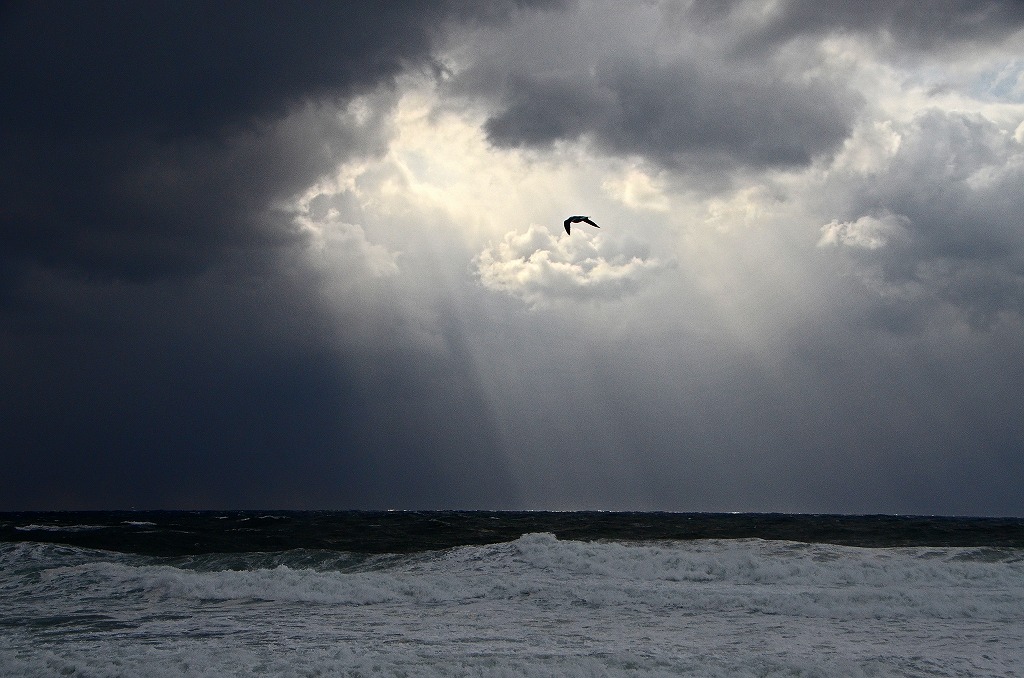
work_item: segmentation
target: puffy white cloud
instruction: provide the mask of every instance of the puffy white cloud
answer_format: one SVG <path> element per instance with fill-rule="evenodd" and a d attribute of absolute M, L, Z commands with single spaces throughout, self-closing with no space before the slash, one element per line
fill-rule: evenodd
<path fill-rule="evenodd" d="M 630 246 L 603 237 L 599 234 L 587 237 L 582 234 L 573 236 L 552 234 L 552 230 L 532 224 L 525 232 L 508 232 L 500 243 L 489 245 L 475 259 L 478 278 L 485 287 L 520 298 L 532 305 L 543 305 L 569 299 L 582 300 L 613 300 L 636 292 L 651 282 L 665 266 L 663 262 L 651 256 L 640 246 Z"/>
<path fill-rule="evenodd" d="M 819 247 L 830 246 L 840 246 L 857 247 L 872 250 L 884 247 L 892 239 L 899 236 L 906 228 L 907 218 L 889 213 L 884 213 L 878 216 L 866 215 L 861 217 L 854 221 L 842 222 L 834 220 L 821 228 L 822 236 L 818 243 Z"/>

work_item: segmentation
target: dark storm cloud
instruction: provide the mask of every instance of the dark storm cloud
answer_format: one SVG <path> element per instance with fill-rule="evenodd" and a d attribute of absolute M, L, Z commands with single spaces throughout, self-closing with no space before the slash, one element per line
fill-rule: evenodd
<path fill-rule="evenodd" d="M 557 141 L 575 141 L 586 135 L 607 152 L 624 155 L 640 155 L 674 169 L 685 170 L 690 162 L 705 167 L 739 164 L 754 167 L 806 165 L 813 157 L 836 149 L 848 134 L 859 102 L 856 96 L 819 83 L 802 83 L 745 65 L 714 71 L 688 61 L 660 64 L 622 57 L 604 64 L 592 75 L 573 73 L 536 77 L 519 74 L 504 93 L 505 108 L 485 123 L 489 139 L 498 146 L 548 146 Z"/>
<path fill-rule="evenodd" d="M 588 15 L 573 15 L 534 29 L 532 49 L 524 50 L 518 36 L 502 36 L 452 82 L 455 92 L 484 99 L 490 115 L 485 125 L 489 140 L 498 147 L 548 148 L 559 142 L 587 141 L 597 150 L 613 155 L 640 156 L 676 172 L 724 172 L 742 168 L 790 167 L 808 165 L 814 158 L 835 152 L 849 133 L 864 100 L 840 78 L 829 77 L 820 60 L 804 54 L 742 55 L 733 51 L 734 26 L 720 26 L 705 13 L 673 15 L 673 20 L 636 7 L 617 17 L 618 23 L 601 18 L 612 10 L 599 7 Z"/>
<path fill-rule="evenodd" d="M 271 275 L 232 281 L 217 275 L 147 284 L 98 284 L 79 280 L 36 281 L 50 298 L 36 297 L 33 324 L 0 329 L 6 359 L 0 367 L 2 425 L 0 432 L 5 471 L 0 481 L 0 509 L 34 508 L 345 507 L 479 507 L 509 500 L 509 486 L 493 428 L 473 380 L 466 378 L 459 333 L 447 329 L 441 349 L 429 350 L 412 341 L 395 312 L 382 305 L 373 313 L 387 342 L 365 347 L 310 295 L 311 280 Z M 346 318 L 350 325 L 366 324 L 364 319 Z"/>
<path fill-rule="evenodd" d="M 296 235 L 285 217 L 267 211 L 267 207 L 303 188 L 347 153 L 367 152 L 380 137 L 375 118 L 360 124 L 340 119 L 334 111 L 309 104 L 285 121 L 226 134 L 223 138 L 205 140 L 192 137 L 158 140 L 142 135 L 123 135 L 52 142 L 27 135 L 13 142 L 21 154 L 7 184 L 3 226 L 8 258 L 17 263 L 35 263 L 90 275 L 147 279 L 194 273 L 234 253 L 243 253 L 257 269 L 272 249 L 295 241 Z"/>
<path fill-rule="evenodd" d="M 676 12 L 670 2 L 662 7 L 666 29 L 658 34 L 619 35 L 622 27 L 592 22 L 588 25 L 564 25 L 566 46 L 544 36 L 529 54 L 512 40 L 458 78 L 464 92 L 481 93 L 492 100 L 493 111 L 485 126 L 490 141 L 500 147 L 548 147 L 558 141 L 590 140 L 599 149 L 612 154 L 641 156 L 677 171 L 711 171 L 803 165 L 840 149 L 865 101 L 840 76 L 829 78 L 813 50 L 784 50 L 786 44 L 801 37 L 816 41 L 829 34 L 884 34 L 899 45 L 925 49 L 999 40 L 1024 26 L 1024 5 L 1013 2 L 943 2 L 930 4 L 926 12 L 914 2 L 821 3 L 792 0 L 766 10 L 750 3 L 696 3 Z M 584 33 L 589 41 L 581 42 L 577 31 Z"/>
<path fill-rule="evenodd" d="M 5 451 L 0 508 L 61 508 L 229 506 L 400 506 L 487 505 L 509 495 L 494 431 L 472 379 L 465 378 L 458 331 L 444 333 L 432 353 L 415 341 L 385 283 L 363 293 L 385 297 L 372 316 L 381 325 L 374 340 L 356 336 L 367 310 L 344 298 L 324 301 L 318 272 L 301 260 L 308 235 L 298 232 L 293 216 L 274 208 L 348 159 L 381 153 L 386 146 L 394 79 L 403 72 L 435 69 L 431 51 L 453 23 L 502 22 L 529 7 L 559 4 L 543 1 L 487 3 L 178 3 L 174 2 L 4 3 L 0 15 L 0 81 L 6 101 L 0 111 L 0 319 L 0 447 Z M 350 257 L 341 246 L 334 261 L 354 287 L 377 275 L 360 259 L 357 238 Z"/>
<path fill-rule="evenodd" d="M 519 3 L 496 3 L 480 9 L 473 3 L 236 3 L 25 3 L 6 3 L 3 13 L 0 79 L 6 102 L 0 114 L 0 137 L 5 149 L 0 174 L 0 226 L 6 267 L 28 260 L 103 275 L 147 277 L 197 270 L 235 247 L 255 251 L 295 237 L 284 226 L 259 222 L 266 205 L 307 184 L 334 165 L 359 135 L 371 135 L 372 129 L 352 129 L 347 140 L 326 115 L 296 148 L 275 137 L 277 120 L 319 101 L 343 99 L 390 80 L 405 69 L 430 66 L 432 45 L 449 19 L 497 21 L 515 12 Z"/>
<path fill-rule="evenodd" d="M 902 45 L 923 49 L 941 48 L 952 44 L 1001 38 L 1014 32 L 1024 25 L 1024 4 L 1014 0 L 939 0 L 928 3 L 926 7 L 913 0 L 869 0 L 851 3 L 824 3 L 811 0 L 786 0 L 775 7 L 764 24 L 753 29 L 742 41 L 748 47 L 770 45 L 809 35 L 881 32 Z"/>

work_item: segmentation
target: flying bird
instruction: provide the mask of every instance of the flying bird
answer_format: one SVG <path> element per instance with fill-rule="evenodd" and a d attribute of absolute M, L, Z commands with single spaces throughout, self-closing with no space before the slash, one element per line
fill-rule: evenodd
<path fill-rule="evenodd" d="M 570 228 L 570 224 L 575 223 L 586 223 L 598 228 L 600 227 L 587 216 L 571 216 L 564 220 L 563 224 L 567 234 L 571 234 Z"/>

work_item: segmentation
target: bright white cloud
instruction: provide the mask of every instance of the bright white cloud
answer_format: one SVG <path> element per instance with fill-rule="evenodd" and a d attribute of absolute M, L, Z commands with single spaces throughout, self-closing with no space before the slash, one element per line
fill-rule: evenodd
<path fill-rule="evenodd" d="M 838 246 L 857 247 L 872 250 L 886 246 L 891 239 L 899 237 L 906 228 L 907 218 L 887 213 L 879 216 L 869 215 L 863 216 L 852 222 L 841 222 L 834 220 L 821 228 L 821 237 L 818 243 L 819 247 L 830 246 Z"/>
<path fill-rule="evenodd" d="M 659 177 L 634 166 L 629 168 L 622 174 L 608 178 L 602 183 L 602 187 L 607 193 L 627 206 L 634 209 L 655 212 L 667 212 L 670 208 L 670 200 L 663 181 Z"/>
<path fill-rule="evenodd" d="M 310 263 L 319 270 L 326 270 L 342 263 L 346 264 L 346 273 L 351 276 L 353 272 L 353 264 L 358 269 L 373 277 L 395 276 L 398 272 L 398 253 L 390 251 L 381 245 L 370 242 L 361 226 L 340 221 L 338 210 L 330 209 L 322 221 L 316 221 L 303 214 L 295 218 L 296 224 L 311 234 L 309 245 Z"/>
<path fill-rule="evenodd" d="M 649 283 L 664 266 L 661 261 L 642 252 L 629 249 L 605 239 L 599 234 L 588 237 L 582 234 L 574 236 L 552 234 L 549 228 L 532 225 L 524 232 L 510 232 L 498 243 L 485 248 L 476 259 L 477 275 L 485 287 L 520 298 L 532 305 L 543 305 L 565 299 L 588 300 L 612 300 L 636 292 Z"/>

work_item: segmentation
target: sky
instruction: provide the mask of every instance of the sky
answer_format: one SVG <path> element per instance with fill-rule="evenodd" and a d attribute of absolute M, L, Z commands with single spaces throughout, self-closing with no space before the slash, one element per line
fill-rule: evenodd
<path fill-rule="evenodd" d="M 155 509 L 484 509 L 726 511 L 1024 516 L 1024 15 L 1024 4 L 1007 0 L 715 1 L 524 0 L 397 2 L 5 2 L 0 9 L 0 355 L 0 510 Z M 563 232 L 562 219 L 578 213 L 599 223 Z"/>

